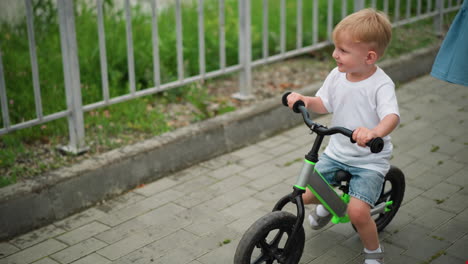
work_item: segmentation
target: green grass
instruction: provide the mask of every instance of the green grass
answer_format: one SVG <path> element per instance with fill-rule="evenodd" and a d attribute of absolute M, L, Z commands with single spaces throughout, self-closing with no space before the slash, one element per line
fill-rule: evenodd
<path fill-rule="evenodd" d="M 202 84 L 193 84 L 160 93 L 94 110 L 84 114 L 85 123 L 86 143 L 91 149 L 83 156 L 64 156 L 57 153 L 56 146 L 68 144 L 68 126 L 65 118 L 0 136 L 0 187 L 73 163 L 99 153 L 170 131 L 182 126 L 232 111 L 238 106 L 229 99 L 208 91 L 207 86 L 217 80 L 209 80 Z M 43 111 L 47 115 L 66 109 L 66 102 L 57 12 L 51 0 L 34 0 L 34 12 L 35 34 Z M 26 23 L 14 26 L 3 23 L 0 27 L 0 43 L 7 91 L 10 119 L 13 124 L 36 118 Z M 103 100 L 100 69 L 96 16 L 94 7 L 81 5 L 75 19 L 80 67 L 80 78 L 84 105 Z M 108 63 L 108 74 L 111 97 L 127 94 L 129 89 L 125 24 L 125 15 L 122 10 L 112 11 L 112 1 L 106 1 L 104 22 L 106 30 L 106 43 Z M 132 9 L 132 29 L 134 45 L 136 88 L 140 90 L 154 86 L 151 33 L 151 17 L 137 6 Z M 160 68 L 162 84 L 177 80 L 177 62 L 174 8 L 167 8 L 159 13 Z M 384 59 L 395 57 L 419 48 L 431 45 L 437 38 L 433 33 L 432 22 L 428 20 L 395 29 L 393 39 Z M 198 51 L 197 19 L 197 8 L 193 6 L 183 6 L 184 75 L 188 77 L 199 74 Z M 206 71 L 219 69 L 218 3 L 206 0 L 204 11 L 205 19 Z M 225 26 L 226 34 L 226 62 L 228 66 L 237 64 L 238 28 L 238 15 L 237 0 L 226 0 Z M 269 2 L 269 55 L 279 54 L 280 50 L 280 0 L 273 0 Z M 262 57 L 262 28 L 261 1 L 252 1 L 252 56 L 254 60 Z M 296 49 L 296 1 L 286 1 L 287 33 L 286 50 Z M 303 47 L 312 43 L 311 1 L 303 1 Z M 326 1 L 319 0 L 319 42 L 326 39 Z M 324 64 L 333 65 L 329 48 L 318 52 Z M 338 4 L 334 12 L 334 24 L 341 20 L 341 11 Z M 176 122 L 182 115 L 185 119 L 185 124 Z M 167 109 L 174 105 L 182 105 L 175 110 Z M 352 1 L 348 1 L 349 13 L 353 5 Z M 0 114 L 0 125 L 4 125 Z"/>

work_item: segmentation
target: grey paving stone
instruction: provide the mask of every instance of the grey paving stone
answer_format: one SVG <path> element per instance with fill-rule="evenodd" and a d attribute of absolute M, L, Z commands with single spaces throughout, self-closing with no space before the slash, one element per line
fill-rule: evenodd
<path fill-rule="evenodd" d="M 405 179 L 406 183 L 405 192 L 403 199 L 403 206 L 412 201 L 422 193 L 426 190 L 424 190 L 417 187 L 419 186 L 413 186 L 411 182 L 406 177 Z"/>
<path fill-rule="evenodd" d="M 105 215 L 105 216 L 98 219 L 101 222 L 109 226 L 115 226 L 124 222 L 128 220 L 143 214 L 153 209 L 157 208 L 182 196 L 184 194 L 170 189 L 163 192 L 149 197 L 138 202 L 113 213 Z"/>
<path fill-rule="evenodd" d="M 214 210 L 209 210 L 208 208 L 196 207 L 198 208 L 188 209 L 186 215 L 182 216 L 190 222 L 188 225 L 184 226 L 184 230 L 188 231 L 192 233 L 201 237 L 205 236 L 217 229 L 221 229 L 233 221 L 233 218 Z"/>
<path fill-rule="evenodd" d="M 160 239 L 153 243 L 148 245 L 147 248 L 160 257 L 177 247 L 185 245 L 189 245 L 193 242 L 200 238 L 196 235 L 183 229 L 182 229 L 165 237 Z"/>
<path fill-rule="evenodd" d="M 65 230 L 54 225 L 49 225 L 42 228 L 33 231 L 23 235 L 16 237 L 9 242 L 19 248 L 23 249 L 27 248 L 44 241 L 66 232 Z"/>
<path fill-rule="evenodd" d="M 437 185 L 441 183 L 444 179 L 441 175 L 435 173 L 431 170 L 418 177 L 417 177 L 413 179 L 409 179 L 407 180 L 407 184 L 415 187 L 422 190 L 427 191 Z"/>
<path fill-rule="evenodd" d="M 468 244 L 468 234 L 464 234 L 466 235 L 457 241 L 446 250 L 447 253 L 450 254 L 450 255 L 463 260 L 466 261 L 468 260 L 468 250 L 467 252 Z"/>
<path fill-rule="evenodd" d="M 262 176 L 264 177 L 259 177 L 248 184 L 250 189 L 251 188 L 260 191 L 271 187 L 277 185 L 285 180 L 285 176 L 280 169 L 277 169 L 277 170 L 268 175 Z"/>
<path fill-rule="evenodd" d="M 415 223 L 419 225 L 423 226 L 429 229 L 433 230 L 435 229 L 449 220 L 455 216 L 455 214 L 445 211 L 441 210 L 437 208 L 432 208 L 415 219 Z"/>
<path fill-rule="evenodd" d="M 434 187 L 427 191 L 422 194 L 423 197 L 426 197 L 435 201 L 444 201 L 449 198 L 454 194 L 460 191 L 460 187 L 456 185 L 452 185 L 445 182 L 443 182 L 434 186 Z"/>
<path fill-rule="evenodd" d="M 75 264 L 110 264 L 111 262 L 111 261 L 95 253 L 93 253 L 74 262 L 72 263 Z"/>
<path fill-rule="evenodd" d="M 456 185 L 468 188 L 468 176 L 467 178 L 468 172 L 468 166 L 465 165 L 465 166 L 453 175 L 446 179 L 446 182 Z"/>
<path fill-rule="evenodd" d="M 226 208 L 254 194 L 255 190 L 242 186 L 232 190 L 226 190 L 226 192 L 221 194 L 217 194 L 214 198 L 198 205 L 195 207 L 208 207 L 217 210 L 221 210 Z"/>
<path fill-rule="evenodd" d="M 204 174 L 197 177 L 182 183 L 173 189 L 180 192 L 187 193 L 193 191 L 204 190 L 207 188 L 206 187 L 219 181 L 219 180 Z"/>
<path fill-rule="evenodd" d="M 392 264 L 415 263 L 422 263 L 421 260 L 415 259 L 415 258 L 403 255 L 394 255 L 390 257 L 389 256 L 388 261 L 386 257 L 385 259 L 385 263 Z M 363 262 L 357 262 L 361 264 Z"/>
<path fill-rule="evenodd" d="M 222 213 L 238 218 L 250 214 L 250 212 L 255 210 L 262 206 L 263 202 L 251 197 L 250 197 L 222 210 Z"/>
<path fill-rule="evenodd" d="M 317 258 L 323 255 L 326 251 L 335 246 L 340 242 L 345 240 L 347 238 L 340 234 L 327 230 L 318 235 L 306 241 L 304 249 L 307 253 L 314 258 Z"/>
<path fill-rule="evenodd" d="M 268 163 L 263 163 L 249 168 L 239 173 L 239 175 L 245 176 L 246 177 L 250 179 L 256 179 L 263 176 L 267 175 L 277 170 L 278 168 L 267 162 Z"/>
<path fill-rule="evenodd" d="M 418 159 L 405 153 L 402 153 L 398 152 L 398 147 L 395 147 L 393 156 L 390 162 L 391 162 L 391 164 L 403 170 L 403 174 L 404 173 L 406 172 L 402 169 L 409 165 L 414 163 L 414 162 Z"/>
<path fill-rule="evenodd" d="M 462 162 L 462 163 L 468 159 L 468 148 L 465 148 L 461 150 L 454 155 L 453 158 L 455 161 Z"/>
<path fill-rule="evenodd" d="M 270 154 L 267 154 L 263 152 L 262 153 L 258 153 L 255 155 L 251 156 L 247 158 L 241 159 L 239 164 L 245 168 L 248 168 L 265 162 L 269 162 L 274 157 Z"/>
<path fill-rule="evenodd" d="M 255 145 L 248 146 L 235 151 L 231 153 L 231 155 L 236 157 L 239 159 L 247 159 L 258 153 L 264 152 L 266 149 L 263 147 L 257 144 L 253 144 Z"/>
<path fill-rule="evenodd" d="M 468 208 L 468 203 L 465 201 L 468 201 L 468 193 L 466 194 L 465 194 L 460 191 L 452 195 L 441 203 L 437 205 L 437 207 L 443 210 L 456 213 L 459 213 Z"/>
<path fill-rule="evenodd" d="M 148 223 L 144 223 L 142 222 L 138 219 L 132 219 L 115 227 L 114 227 L 95 236 L 96 238 L 109 244 L 115 243 L 116 242 L 124 238 L 129 236 L 134 233 L 145 229 L 149 227 L 151 225 Z"/>
<path fill-rule="evenodd" d="M 0 245 L 0 258 L 2 258 L 10 255 L 20 250 L 19 248 L 10 243 L 6 242 L 1 242 Z"/>
<path fill-rule="evenodd" d="M 227 178 L 240 172 L 246 169 L 247 166 L 244 164 L 244 160 L 241 160 L 240 163 L 242 165 L 232 163 L 228 163 L 224 166 L 215 170 L 208 172 L 207 175 L 219 180 Z M 257 158 L 258 155 L 253 156 Z"/>
<path fill-rule="evenodd" d="M 284 154 L 282 153 L 287 153 L 293 151 L 297 149 L 297 145 L 290 143 L 295 140 L 294 139 L 290 139 L 291 142 L 285 142 L 279 146 L 277 146 L 273 148 L 268 149 L 264 152 L 274 157 Z"/>
<path fill-rule="evenodd" d="M 63 249 L 67 247 L 66 245 L 56 240 L 52 239 L 47 240 L 28 248 L 9 256 L 9 257 L 0 260 L 0 264 L 19 264 L 30 263 L 34 261 L 39 260 L 45 257 Z"/>
<path fill-rule="evenodd" d="M 435 207 L 437 202 L 431 199 L 419 196 L 412 200 L 400 207 L 400 208 L 399 212 L 403 212 L 407 214 L 416 218 L 418 217 L 428 210 Z"/>
<path fill-rule="evenodd" d="M 356 258 L 360 253 L 356 253 L 355 251 L 352 251 L 345 247 L 339 245 L 334 247 L 330 249 L 324 254 L 310 262 L 307 263 L 312 264 L 319 264 L 323 263 L 336 264 L 340 264 L 345 263 L 352 259 Z"/>
<path fill-rule="evenodd" d="M 82 212 L 71 216 L 63 220 L 54 223 L 55 226 L 66 230 L 71 230 L 81 226 L 92 222 L 106 215 L 104 212 L 96 208 L 91 208 Z"/>
<path fill-rule="evenodd" d="M 227 191 L 234 189 L 247 183 L 251 180 L 247 178 L 242 176 L 236 175 L 235 177 L 231 177 L 225 178 L 222 180 L 209 186 L 207 189 L 209 189 L 211 193 L 218 194 L 222 194 L 226 192 Z"/>
<path fill-rule="evenodd" d="M 232 263 L 237 245 L 237 241 L 231 241 L 230 243 L 226 244 L 221 244 L 216 248 L 199 257 L 197 260 L 202 263 L 205 264 L 231 263 Z"/>
<path fill-rule="evenodd" d="M 459 221 L 455 219 L 451 219 L 445 223 L 436 230 L 434 230 L 431 234 L 432 237 L 440 240 L 445 241 L 452 243 L 456 242 L 458 240 L 468 233 L 468 225 L 464 222 Z"/>
<path fill-rule="evenodd" d="M 293 191 L 292 184 L 281 183 L 270 187 L 261 191 L 256 193 L 253 197 L 260 200 L 264 201 L 268 206 L 269 204 L 269 208 L 273 208 L 274 204 L 282 197 L 289 194 Z"/>
<path fill-rule="evenodd" d="M 429 237 L 423 239 L 416 242 L 411 245 L 409 245 L 408 250 L 403 253 L 404 255 L 425 261 L 429 261 L 443 252 L 450 246 L 450 243 Z"/>
<path fill-rule="evenodd" d="M 151 196 L 160 192 L 162 192 L 178 184 L 178 181 L 176 181 L 168 177 L 166 177 L 144 186 L 146 188 L 140 188 L 134 191 L 136 193 L 147 197 Z"/>
<path fill-rule="evenodd" d="M 186 208 L 191 208 L 208 201 L 210 201 L 216 197 L 216 195 L 214 192 L 210 192 L 207 188 L 203 189 L 200 189 L 195 191 L 191 191 L 187 193 L 186 192 L 183 196 L 173 202 L 176 204 Z M 187 191 L 189 191 L 188 188 Z"/>
<path fill-rule="evenodd" d="M 44 258 L 38 261 L 34 262 L 34 264 L 58 264 L 60 263 L 56 261 L 47 257 L 45 258 Z"/>
<path fill-rule="evenodd" d="M 290 140 L 289 138 L 282 134 L 281 134 L 274 136 L 267 139 L 259 142 L 255 144 L 257 145 L 266 149 L 266 150 L 274 148 L 276 148 L 279 146 L 281 146 L 286 143 Z"/>
<path fill-rule="evenodd" d="M 107 244 L 94 238 L 89 238 L 91 239 L 86 240 L 74 245 L 67 248 L 50 256 L 53 259 L 61 263 L 70 263 L 92 253 L 108 245 Z"/>
<path fill-rule="evenodd" d="M 154 259 L 154 263 L 161 264 L 184 264 L 188 263 L 205 254 L 207 252 L 199 248 L 189 247 L 183 247 L 181 248 L 177 248 L 173 250 L 166 255 L 158 259 Z"/>
<path fill-rule="evenodd" d="M 112 199 L 103 201 L 99 204 L 95 208 L 108 214 L 111 213 L 118 211 L 141 200 L 145 199 L 145 196 L 136 193 L 132 191 L 127 193 L 126 193 Z"/>
<path fill-rule="evenodd" d="M 150 235 L 146 233 L 136 233 L 119 241 L 115 243 L 102 248 L 102 249 L 97 251 L 98 254 L 108 259 L 112 260 L 116 260 L 125 255 L 144 246 L 154 242 L 157 238 Z"/>
<path fill-rule="evenodd" d="M 69 245 L 73 245 L 77 243 L 92 237 L 96 235 L 109 229 L 110 227 L 107 226 L 97 222 L 93 222 L 91 223 L 83 226 L 66 233 L 62 235 L 57 237 L 56 239 L 61 241 Z"/>
<path fill-rule="evenodd" d="M 240 158 L 232 153 L 229 153 L 209 160 L 201 163 L 199 165 L 203 167 L 208 168 L 211 172 L 211 170 L 215 170 L 224 167 L 229 164 L 239 164 L 239 162 Z"/>
<path fill-rule="evenodd" d="M 392 235 L 391 237 L 386 237 L 385 241 L 398 247 L 405 249 L 407 249 L 413 245 L 413 244 L 418 243 L 422 240 L 427 239 L 432 230 L 428 230 L 428 229 L 421 226 L 414 224 L 416 223 L 411 223 Z M 432 241 L 436 239 L 431 238 Z"/>
<path fill-rule="evenodd" d="M 461 263 L 466 263 L 466 260 L 463 260 L 450 255 L 446 253 L 435 259 L 430 262 L 432 264 L 449 264 L 454 263 L 452 264 Z"/>
<path fill-rule="evenodd" d="M 152 243 L 138 249 L 124 256 L 113 262 L 116 264 L 123 263 L 142 264 L 153 263 L 170 252 L 176 248 L 181 247 L 185 245 L 198 238 L 198 237 L 184 230 L 179 230 L 159 239 Z"/>

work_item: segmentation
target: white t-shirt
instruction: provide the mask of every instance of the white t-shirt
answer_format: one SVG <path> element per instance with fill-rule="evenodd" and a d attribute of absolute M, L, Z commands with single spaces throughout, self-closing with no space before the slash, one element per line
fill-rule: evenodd
<path fill-rule="evenodd" d="M 347 80 L 346 73 L 339 72 L 338 68 L 333 69 L 327 77 L 323 85 L 315 95 L 321 98 L 325 107 L 329 113 L 333 113 L 332 122 L 331 126 L 341 126 L 353 130 L 359 127 L 365 127 L 371 129 L 377 126 L 382 119 L 389 114 L 395 114 L 399 116 L 399 113 L 394 83 L 390 78 L 383 70 L 378 67 L 376 71 L 373 75 L 366 79 L 358 82 L 351 82 Z M 371 153 L 370 148 L 364 148 L 350 142 L 349 138 L 340 134 L 331 135 L 330 141 L 325 151 L 328 156 L 338 161 L 348 165 L 377 171 L 385 175 L 388 171 L 390 166 L 389 161 L 393 149 L 390 136 L 384 137 L 384 149 L 379 153 Z"/>

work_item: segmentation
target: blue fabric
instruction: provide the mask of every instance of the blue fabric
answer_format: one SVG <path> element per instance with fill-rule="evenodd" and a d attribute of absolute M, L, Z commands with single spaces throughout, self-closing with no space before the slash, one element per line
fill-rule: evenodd
<path fill-rule="evenodd" d="M 350 166 L 332 159 L 325 154 L 322 154 L 315 167 L 315 168 L 329 184 L 339 184 L 333 180 L 338 170 L 343 170 L 349 172 L 352 176 L 350 183 L 349 195 L 367 203 L 372 207 L 374 206 L 380 195 L 384 181 L 384 175 L 380 174 L 379 172 L 367 169 Z"/>
<path fill-rule="evenodd" d="M 462 6 L 451 25 L 446 37 L 443 42 L 433 65 L 431 75 L 439 79 L 449 82 L 468 86 L 468 0 L 464 0 Z"/>

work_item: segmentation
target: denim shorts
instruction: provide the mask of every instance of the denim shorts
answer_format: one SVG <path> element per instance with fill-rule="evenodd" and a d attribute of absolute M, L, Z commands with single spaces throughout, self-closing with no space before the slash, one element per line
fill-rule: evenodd
<path fill-rule="evenodd" d="M 346 171 L 353 175 L 350 181 L 349 195 L 365 202 L 372 207 L 374 206 L 380 195 L 384 181 L 384 175 L 373 170 L 366 169 L 350 166 L 347 165 L 332 159 L 325 154 L 322 154 L 315 167 L 330 185 L 340 184 L 333 180 L 335 175 L 338 170 Z"/>

